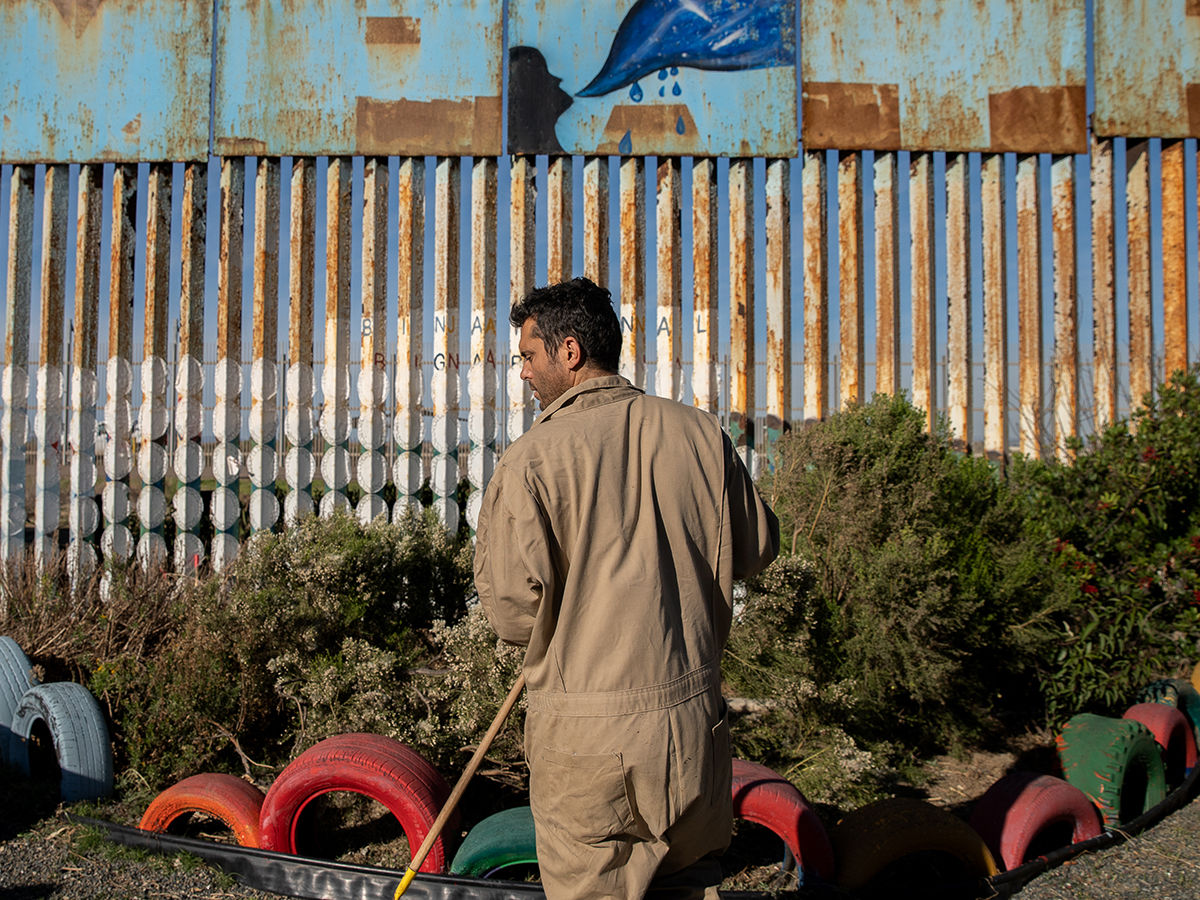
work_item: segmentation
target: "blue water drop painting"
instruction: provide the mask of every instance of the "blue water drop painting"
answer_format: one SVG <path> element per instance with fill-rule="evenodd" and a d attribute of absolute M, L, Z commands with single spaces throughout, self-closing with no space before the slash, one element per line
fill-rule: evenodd
<path fill-rule="evenodd" d="M 632 147 L 631 132 L 627 130 L 621 140 L 618 147 L 620 154 L 627 155 L 632 152 Z"/>
<path fill-rule="evenodd" d="M 635 82 L 631 87 L 629 93 L 631 99 L 635 102 L 640 102 L 643 98 L 643 92 L 639 83 Z"/>
<path fill-rule="evenodd" d="M 682 117 L 678 117 L 676 122 L 675 129 L 678 134 L 683 135 L 686 129 L 684 121 Z"/>

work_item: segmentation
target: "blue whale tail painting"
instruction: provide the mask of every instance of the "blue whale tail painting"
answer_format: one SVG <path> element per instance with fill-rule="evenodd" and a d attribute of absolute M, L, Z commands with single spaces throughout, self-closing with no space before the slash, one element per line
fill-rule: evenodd
<path fill-rule="evenodd" d="M 620 25 L 602 69 L 577 95 L 585 97 L 604 95 L 628 85 L 654 71 L 673 66 L 715 70 L 739 70 L 794 65 L 796 44 L 793 0 L 637 0 Z"/>

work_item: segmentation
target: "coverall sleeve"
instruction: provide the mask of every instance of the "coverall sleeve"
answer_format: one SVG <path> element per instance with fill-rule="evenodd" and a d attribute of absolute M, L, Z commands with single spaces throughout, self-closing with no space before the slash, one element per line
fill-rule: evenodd
<path fill-rule="evenodd" d="M 523 646 L 528 645 L 543 597 L 554 589 L 555 579 L 546 525 L 540 507 L 521 479 L 511 472 L 501 470 L 490 482 L 481 509 L 477 527 L 474 561 L 475 584 L 483 610 L 499 637 L 507 642 Z"/>
<path fill-rule="evenodd" d="M 779 553 L 779 524 L 776 516 L 762 499 L 749 473 L 726 435 L 724 439 L 726 490 L 730 513 L 730 525 L 732 541 L 732 570 L 734 578 L 748 578 L 763 570 Z"/>

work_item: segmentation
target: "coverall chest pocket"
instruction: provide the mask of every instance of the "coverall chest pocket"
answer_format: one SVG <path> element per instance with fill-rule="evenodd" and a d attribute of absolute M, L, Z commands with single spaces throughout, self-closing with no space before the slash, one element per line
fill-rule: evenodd
<path fill-rule="evenodd" d="M 540 807 L 540 816 L 560 826 L 577 839 L 587 843 L 597 843 L 635 832 L 636 821 L 629 795 L 627 779 L 621 754 L 616 752 L 597 754 L 574 754 L 545 747 L 538 752 L 537 765 L 532 769 L 531 802 Z"/>

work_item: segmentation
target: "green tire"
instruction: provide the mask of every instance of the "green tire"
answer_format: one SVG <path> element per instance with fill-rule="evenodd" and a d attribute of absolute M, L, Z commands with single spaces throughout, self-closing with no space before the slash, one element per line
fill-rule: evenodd
<path fill-rule="evenodd" d="M 1160 679 L 1148 685 L 1138 693 L 1136 702 L 1150 702 L 1159 703 L 1175 707 L 1183 713 L 1192 729 L 1198 747 L 1200 747 L 1200 694 L 1190 681 L 1181 678 Z"/>
<path fill-rule="evenodd" d="M 1056 740 L 1064 778 L 1082 791 L 1096 804 L 1106 828 L 1112 828 L 1131 821 L 1163 801 L 1166 795 L 1165 769 L 1160 750 L 1150 730 L 1140 722 L 1082 713 L 1068 720 Z"/>
<path fill-rule="evenodd" d="M 473 877 L 488 877 L 496 871 L 510 866 L 537 863 L 534 824 L 530 807 L 522 806 L 497 813 L 481 821 L 468 832 L 453 859 L 450 868 L 451 874 Z"/>

